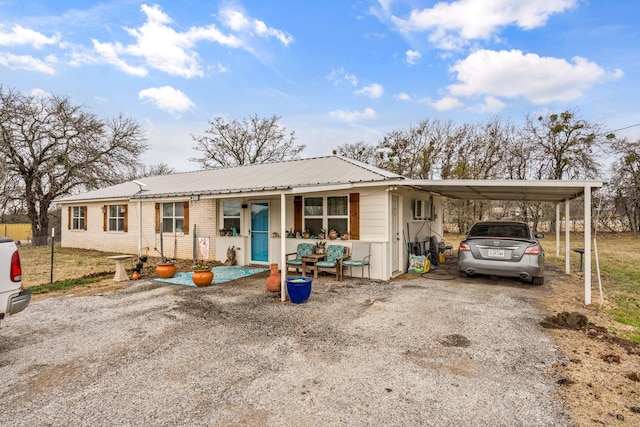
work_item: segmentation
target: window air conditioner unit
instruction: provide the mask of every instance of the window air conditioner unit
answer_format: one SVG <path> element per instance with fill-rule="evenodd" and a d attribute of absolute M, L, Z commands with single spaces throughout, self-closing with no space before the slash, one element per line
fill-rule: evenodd
<path fill-rule="evenodd" d="M 414 220 L 431 220 L 431 201 L 427 199 L 423 199 L 421 200 L 415 200 L 414 205 Z"/>

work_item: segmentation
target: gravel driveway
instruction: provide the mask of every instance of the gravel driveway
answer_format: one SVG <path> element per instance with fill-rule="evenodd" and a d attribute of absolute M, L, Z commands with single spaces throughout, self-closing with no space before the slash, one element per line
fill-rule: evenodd
<path fill-rule="evenodd" d="M 511 281 L 406 279 L 382 283 L 351 278 L 339 283 L 327 278 L 314 279 L 312 297 L 304 304 L 281 303 L 278 296 L 265 291 L 265 276 L 257 276 L 203 289 L 138 281 L 120 291 L 85 297 L 58 297 L 32 303 L 27 310 L 2 322 L 0 329 L 0 424 L 16 426 L 121 425 L 141 426 L 158 425 L 195 426 L 200 425 L 323 426 L 341 425 L 434 426 L 546 426 L 571 425 L 560 402 L 554 399 L 555 380 L 552 365 L 563 360 L 557 348 L 538 323 L 544 315 L 535 302 L 548 291 L 547 286 L 535 287 Z"/>

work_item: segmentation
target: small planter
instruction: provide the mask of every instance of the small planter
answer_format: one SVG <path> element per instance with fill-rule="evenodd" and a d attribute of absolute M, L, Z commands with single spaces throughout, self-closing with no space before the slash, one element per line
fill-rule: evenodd
<path fill-rule="evenodd" d="M 337 239 L 338 236 L 338 232 L 335 230 L 331 230 L 329 233 L 329 239 L 333 240 Z"/>
<path fill-rule="evenodd" d="M 214 273 L 210 268 L 205 270 L 193 270 L 192 280 L 195 285 L 199 287 L 208 286 L 212 283 L 214 277 Z"/>
<path fill-rule="evenodd" d="M 287 286 L 287 290 L 290 299 L 292 303 L 297 304 L 303 303 L 307 301 L 311 293 L 312 283 L 313 278 L 307 277 L 291 277 L 286 279 Z"/>
<path fill-rule="evenodd" d="M 160 278 L 170 278 L 174 276 L 177 270 L 175 264 L 171 263 L 161 263 L 163 264 L 158 264 L 156 267 L 156 275 Z"/>

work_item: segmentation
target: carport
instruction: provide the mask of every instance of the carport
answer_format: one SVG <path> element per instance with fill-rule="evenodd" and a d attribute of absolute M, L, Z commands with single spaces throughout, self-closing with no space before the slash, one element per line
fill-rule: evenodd
<path fill-rule="evenodd" d="M 586 305 L 591 304 L 591 279 L 592 275 L 591 254 L 592 193 L 605 185 L 603 181 L 576 181 L 542 180 L 529 181 L 515 180 L 410 180 L 403 182 L 403 185 L 410 185 L 448 198 L 462 200 L 499 200 L 522 201 L 540 201 L 556 203 L 556 256 L 560 256 L 560 217 L 561 205 L 564 201 L 565 233 L 565 273 L 570 274 L 570 252 L 571 248 L 569 227 L 570 219 L 570 201 L 584 195 L 584 241 L 582 246 L 584 250 L 584 301 Z"/>

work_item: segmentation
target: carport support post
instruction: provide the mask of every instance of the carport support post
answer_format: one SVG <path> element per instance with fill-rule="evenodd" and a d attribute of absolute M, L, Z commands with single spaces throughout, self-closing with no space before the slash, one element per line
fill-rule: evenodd
<path fill-rule="evenodd" d="M 280 256 L 281 264 L 281 300 L 283 303 L 286 299 L 286 288 L 285 286 L 287 270 L 286 267 L 286 201 L 285 194 L 281 192 L 281 213 L 280 217 L 281 219 L 280 230 L 281 252 Z"/>
<path fill-rule="evenodd" d="M 585 305 L 591 305 L 591 230 L 592 226 L 591 221 L 591 186 L 586 184 L 584 191 L 584 251 L 585 255 L 584 260 L 584 281 Z"/>
<path fill-rule="evenodd" d="M 556 228 L 556 257 L 560 257 L 560 231 L 561 227 L 560 210 L 560 204 L 556 202 L 556 222 L 555 220 Z"/>
<path fill-rule="evenodd" d="M 570 229 L 569 225 L 570 221 L 570 202 L 568 198 L 565 201 L 565 273 L 570 275 Z"/>

